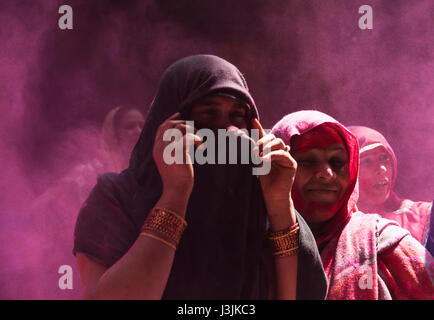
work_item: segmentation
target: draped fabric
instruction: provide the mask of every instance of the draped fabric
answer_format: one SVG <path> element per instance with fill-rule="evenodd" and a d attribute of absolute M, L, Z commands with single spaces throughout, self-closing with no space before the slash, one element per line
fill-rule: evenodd
<path fill-rule="evenodd" d="M 432 202 L 431 205 L 430 224 L 429 231 L 428 231 L 426 239 L 424 243 L 424 244 L 426 248 L 431 254 L 432 255 L 434 255 L 434 207 Z"/>

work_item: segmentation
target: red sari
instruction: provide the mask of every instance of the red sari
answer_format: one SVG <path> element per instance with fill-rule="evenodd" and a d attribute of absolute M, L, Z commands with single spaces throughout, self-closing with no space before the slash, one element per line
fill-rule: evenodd
<path fill-rule="evenodd" d="M 354 135 L 334 119 L 318 111 L 301 111 L 287 115 L 274 126 L 272 133 L 283 140 L 286 144 L 291 145 L 291 153 L 297 148 L 294 137 L 309 134 L 321 133 L 326 144 L 327 138 L 323 132 L 332 129 L 339 136 L 347 150 L 350 180 L 347 190 L 343 197 L 333 209 L 336 213 L 322 228 L 315 236 L 329 284 L 327 299 L 434 299 L 434 266 L 433 257 L 418 241 L 413 238 L 407 230 L 401 228 L 396 222 L 387 220 L 376 214 L 365 214 L 357 210 L 356 204 L 358 196 L 357 188 L 358 156 L 359 151 L 357 141 Z M 304 216 L 300 202 L 295 187 L 292 192 L 295 208 Z"/>

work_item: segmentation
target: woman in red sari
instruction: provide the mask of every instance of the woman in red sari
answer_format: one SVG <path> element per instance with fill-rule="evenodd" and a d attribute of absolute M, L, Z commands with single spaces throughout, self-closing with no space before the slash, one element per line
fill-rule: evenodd
<path fill-rule="evenodd" d="M 408 199 L 401 199 L 393 190 L 397 174 L 397 160 L 393 150 L 383 135 L 377 131 L 367 127 L 359 126 L 352 126 L 347 128 L 357 137 L 360 150 L 360 166 L 359 179 L 360 195 L 357 205 L 363 212 L 370 213 L 372 212 L 380 214 L 384 218 L 397 221 L 403 228 L 409 230 L 412 236 L 424 245 L 430 223 L 430 215 L 432 203 L 420 201 L 416 202 Z"/>
<path fill-rule="evenodd" d="M 301 111 L 287 115 L 274 126 L 272 133 L 291 147 L 291 153 L 297 163 L 297 171 L 291 194 L 296 209 L 308 223 L 315 236 L 329 284 L 327 299 L 434 299 L 434 265 L 432 255 L 406 230 L 401 228 L 396 222 L 384 219 L 376 214 L 365 214 L 357 210 L 358 189 L 357 184 L 359 153 L 357 141 L 354 135 L 334 119 L 327 115 L 317 111 Z"/>

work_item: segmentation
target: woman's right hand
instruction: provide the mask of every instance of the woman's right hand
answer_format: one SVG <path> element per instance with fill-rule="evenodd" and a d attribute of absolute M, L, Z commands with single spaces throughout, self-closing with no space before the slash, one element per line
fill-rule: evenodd
<path fill-rule="evenodd" d="M 296 217 L 293 203 L 291 197 L 291 190 L 296 176 L 297 164 L 289 152 L 289 147 L 281 139 L 277 138 L 272 134 L 266 134 L 258 120 L 255 117 L 252 121 L 252 128 L 259 131 L 259 139 L 256 143 L 255 148 L 263 161 L 270 162 L 271 169 L 268 174 L 259 176 L 264 198 L 266 204 L 270 226 L 273 231 L 279 231 L 296 224 Z"/>
<path fill-rule="evenodd" d="M 194 127 L 187 125 L 186 121 L 181 119 L 181 113 L 175 113 L 160 125 L 157 131 L 154 142 L 153 153 L 153 157 L 156 164 L 163 183 L 163 193 L 162 197 L 169 198 L 173 201 L 188 201 L 190 195 L 194 184 L 194 173 L 191 156 L 188 151 L 192 145 L 198 146 L 202 143 L 202 139 L 195 134 L 196 130 Z M 182 150 L 182 163 L 169 163 L 164 159 L 165 155 L 165 149 L 170 145 L 169 150 L 173 150 L 173 146 L 178 150 Z M 170 129 L 177 129 L 182 134 L 173 141 L 164 141 L 163 138 L 165 132 Z"/>

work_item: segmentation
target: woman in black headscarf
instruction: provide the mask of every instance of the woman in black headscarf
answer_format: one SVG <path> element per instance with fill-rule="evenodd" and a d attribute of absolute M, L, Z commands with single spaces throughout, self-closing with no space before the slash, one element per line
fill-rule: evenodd
<path fill-rule="evenodd" d="M 289 194 L 295 170 L 295 163 L 280 140 L 271 135 L 265 135 L 258 121 L 257 109 L 242 75 L 235 66 L 220 58 L 209 55 L 196 55 L 179 60 L 167 69 L 161 81 L 139 140 L 132 154 L 129 168 L 120 174 L 107 174 L 101 177 L 82 208 L 76 224 L 74 250 L 87 298 L 118 299 L 261 299 L 269 297 L 284 298 L 321 299 L 325 296 L 327 284 L 314 239 L 303 219 L 295 213 Z M 259 129 L 262 137 L 256 144 L 263 161 L 271 162 L 271 172 L 257 179 L 252 173 L 252 163 L 231 165 L 217 164 L 167 164 L 163 154 L 169 143 L 162 138 L 167 129 L 178 129 L 184 134 L 178 142 L 184 142 L 184 160 L 190 159 L 187 150 L 190 144 L 198 147 L 204 141 L 195 133 L 197 128 L 226 129 L 239 133 L 239 129 Z M 299 225 L 299 249 L 291 252 L 295 254 L 272 257 L 264 248 L 267 215 L 271 230 L 294 234 L 294 226 Z M 154 226 L 163 215 L 170 216 L 172 224 L 164 226 L 175 227 L 178 238 L 174 240 L 160 236 L 171 233 Z M 189 224 L 184 233 L 178 228 L 185 220 Z M 194 120 L 194 129 L 185 120 Z M 241 134 L 238 139 L 252 139 Z"/>

